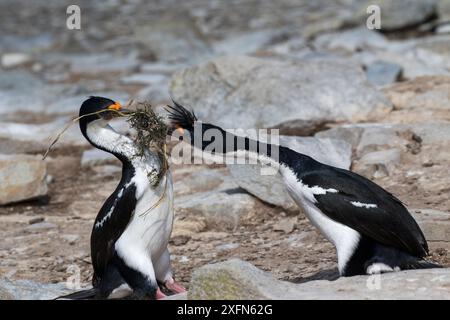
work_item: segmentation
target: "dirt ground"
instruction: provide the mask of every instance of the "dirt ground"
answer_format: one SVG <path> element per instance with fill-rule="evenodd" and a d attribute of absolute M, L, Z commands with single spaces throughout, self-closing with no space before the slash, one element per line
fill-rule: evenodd
<path fill-rule="evenodd" d="M 95 217 L 101 205 L 119 181 L 120 173 L 109 170 L 82 169 L 79 164 L 83 148 L 72 148 L 55 150 L 48 162 L 48 169 L 53 181 L 49 185 L 49 199 L 0 207 L 0 222 L 2 226 L 0 230 L 0 273 L 16 279 L 32 279 L 38 281 L 55 283 L 65 281 L 73 274 L 74 270 L 80 270 L 82 283 L 86 284 L 90 282 L 91 274 L 89 239 L 91 228 Z M 279 209 L 259 202 L 258 212 L 245 219 L 236 230 L 229 232 L 205 230 L 190 237 L 176 237 L 171 240 L 170 247 L 176 278 L 188 288 L 192 271 L 205 264 L 221 261 L 236 257 L 250 262 L 260 268 L 270 272 L 277 278 L 296 282 L 303 281 L 325 270 L 336 270 L 336 257 L 334 249 L 300 213 L 285 214 Z M 412 180 L 406 178 L 401 172 L 396 176 L 376 181 L 395 194 L 411 208 L 430 208 L 446 211 L 450 206 L 450 200 L 445 192 L 438 194 L 428 194 L 416 186 Z M 450 266 L 450 249 L 440 244 L 430 243 L 431 260 Z M 295 220 L 295 229 L 291 232 L 278 231 L 274 226 L 285 219 Z M 175 194 L 176 193 L 179 168 L 173 168 Z M 183 216 L 178 215 L 175 222 L 175 227 Z"/>

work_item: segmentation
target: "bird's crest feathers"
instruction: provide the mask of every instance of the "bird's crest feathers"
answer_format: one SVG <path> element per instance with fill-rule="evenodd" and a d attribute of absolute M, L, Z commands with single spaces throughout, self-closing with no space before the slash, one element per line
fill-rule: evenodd
<path fill-rule="evenodd" d="M 173 102 L 174 106 L 168 105 L 166 110 L 169 114 L 168 118 L 171 122 L 174 128 L 178 129 L 180 128 L 188 130 L 193 130 L 195 121 L 198 120 L 193 111 L 190 111 L 181 105 L 174 101 Z"/>

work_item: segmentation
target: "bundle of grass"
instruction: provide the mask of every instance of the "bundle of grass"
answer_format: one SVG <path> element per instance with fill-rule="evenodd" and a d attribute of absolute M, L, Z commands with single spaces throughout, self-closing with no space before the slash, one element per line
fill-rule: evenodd
<path fill-rule="evenodd" d="M 166 155 L 166 144 L 167 126 L 164 122 L 161 117 L 156 114 L 148 102 L 136 102 L 130 104 L 136 110 L 128 116 L 128 122 L 133 129 L 136 130 L 136 135 L 134 138 L 137 148 L 137 152 L 136 157 L 145 157 L 147 149 L 149 149 L 157 154 L 161 165 L 161 167 L 156 177 L 154 176 L 152 172 L 149 172 L 149 179 L 152 185 L 157 185 L 162 177 L 164 176 L 168 168 L 168 163 Z"/>

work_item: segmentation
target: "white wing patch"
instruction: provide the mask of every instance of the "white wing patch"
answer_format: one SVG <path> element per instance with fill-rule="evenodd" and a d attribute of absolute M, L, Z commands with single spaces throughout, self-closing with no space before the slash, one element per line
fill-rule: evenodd
<path fill-rule="evenodd" d="M 309 186 L 303 183 L 301 179 L 300 182 L 292 169 L 283 165 L 280 167 L 281 171 L 280 172 L 283 177 L 285 182 L 288 189 L 291 193 L 309 201 L 312 203 L 318 203 L 314 196 L 317 195 L 324 195 L 327 193 L 338 193 L 339 191 L 333 188 L 323 188 L 317 185 L 313 186 Z"/>
<path fill-rule="evenodd" d="M 363 203 L 355 201 L 351 201 L 351 204 L 356 207 L 359 207 L 368 209 L 372 208 L 376 208 L 378 207 L 377 204 L 373 204 Z"/>
<path fill-rule="evenodd" d="M 331 188 L 325 189 L 321 187 L 317 186 L 312 186 L 314 187 L 309 187 L 310 191 L 315 195 L 322 195 L 328 193 L 338 193 L 338 190 Z M 308 187 L 307 185 L 306 187 Z"/>

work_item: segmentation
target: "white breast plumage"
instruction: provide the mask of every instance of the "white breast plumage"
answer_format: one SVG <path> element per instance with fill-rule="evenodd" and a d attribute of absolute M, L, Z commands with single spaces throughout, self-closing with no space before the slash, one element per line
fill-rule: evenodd
<path fill-rule="evenodd" d="M 296 203 L 301 207 L 308 218 L 336 248 L 338 257 L 338 266 L 340 273 L 344 269 L 346 264 L 351 257 L 358 244 L 361 235 L 356 231 L 342 224 L 332 220 L 325 215 L 320 210 L 315 204 L 317 201 L 314 196 L 315 194 L 337 193 L 339 190 L 328 188 L 323 188 L 319 186 L 308 186 L 302 183 L 291 169 L 283 165 L 280 171 L 287 187 L 288 191 Z"/>

